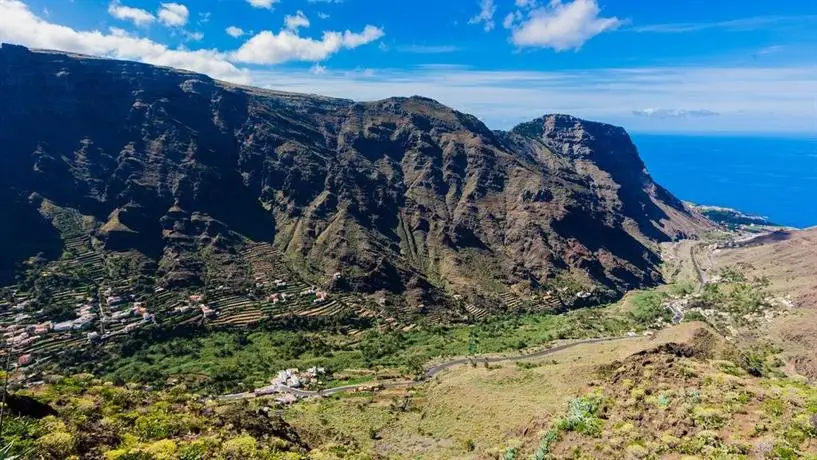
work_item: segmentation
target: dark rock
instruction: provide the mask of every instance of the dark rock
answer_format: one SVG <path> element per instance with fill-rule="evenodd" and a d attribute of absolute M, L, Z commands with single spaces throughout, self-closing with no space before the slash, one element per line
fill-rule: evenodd
<path fill-rule="evenodd" d="M 139 251 L 157 262 L 157 274 L 165 286 L 200 284 L 204 273 L 198 254 L 208 247 L 229 255 L 245 240 L 271 242 L 318 281 L 342 270 L 347 288 L 364 292 L 384 290 L 414 299 L 437 299 L 445 289 L 467 295 L 483 292 L 483 281 L 494 279 L 510 285 L 544 288 L 558 275 L 569 271 L 586 282 L 615 292 L 660 281 L 657 243 L 681 236 L 694 236 L 709 228 L 709 223 L 652 181 L 627 133 L 621 128 L 562 115 L 548 115 L 506 132 L 493 132 L 475 118 L 421 97 L 389 99 L 367 103 L 238 87 L 192 73 L 146 65 L 4 46 L 0 51 L 0 195 L 1 272 L 8 276 L 24 259 L 40 254 L 54 258 L 61 252 L 58 234 L 38 215 L 35 202 L 19 198 L 32 195 L 97 218 L 102 223 L 94 233 L 107 251 Z"/>
<path fill-rule="evenodd" d="M 26 396 L 6 393 L 5 400 L 8 413 L 15 416 L 22 416 L 40 419 L 49 416 L 55 416 L 58 414 L 56 410 L 48 405 L 40 402 L 33 398 Z"/>

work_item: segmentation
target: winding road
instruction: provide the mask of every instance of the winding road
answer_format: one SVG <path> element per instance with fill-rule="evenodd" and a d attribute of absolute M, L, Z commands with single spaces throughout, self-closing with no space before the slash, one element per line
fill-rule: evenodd
<path fill-rule="evenodd" d="M 302 390 L 278 384 L 258 388 L 247 392 L 222 395 L 215 398 L 221 401 L 231 401 L 285 393 L 301 398 L 329 396 L 340 392 L 354 391 L 362 386 L 376 386 L 380 388 L 410 387 L 427 382 L 443 372 L 454 367 L 474 362 L 490 364 L 540 358 L 580 345 L 621 340 L 631 338 L 626 336 L 586 339 L 564 344 L 530 353 L 504 357 L 500 356 L 466 357 L 454 359 L 431 366 L 416 380 L 339 386 L 318 391 L 312 391 Z M 695 257 L 695 248 L 700 247 L 701 243 L 690 246 L 689 255 L 699 282 L 696 292 L 701 293 L 706 283 L 706 276 Z M 683 310 L 670 302 L 667 306 L 673 313 L 672 324 L 680 324 L 684 318 Z"/>
<path fill-rule="evenodd" d="M 580 345 L 629 339 L 634 337 L 623 336 L 625 337 L 612 337 L 587 339 L 564 344 L 530 353 L 505 357 L 501 356 L 491 356 L 459 358 L 437 364 L 427 369 L 419 380 L 350 385 L 339 386 L 318 391 L 311 391 L 301 390 L 282 385 L 274 385 L 258 388 L 252 391 L 223 395 L 216 398 L 221 401 L 232 401 L 283 393 L 288 393 L 300 398 L 329 396 L 338 393 L 356 390 L 362 386 L 368 386 L 375 385 L 381 388 L 410 387 L 424 383 L 451 368 L 473 362 L 486 363 L 490 364 L 540 358 Z"/>

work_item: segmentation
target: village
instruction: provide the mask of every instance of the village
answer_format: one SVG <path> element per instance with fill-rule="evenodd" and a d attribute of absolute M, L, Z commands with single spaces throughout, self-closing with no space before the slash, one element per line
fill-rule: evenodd
<path fill-rule="evenodd" d="M 220 285 L 211 290 L 183 290 L 173 291 L 158 286 L 151 292 L 139 292 L 120 279 L 109 283 L 102 279 L 90 280 L 88 284 L 69 289 L 55 289 L 48 292 L 48 298 L 43 298 L 13 287 L 4 289 L 5 296 L 0 299 L 0 332 L 4 349 L 11 352 L 10 366 L 15 369 L 14 379 L 24 382 L 37 382 L 40 364 L 52 362 L 55 357 L 71 350 L 102 346 L 113 341 L 122 340 L 147 327 L 164 327 L 182 324 L 219 327 L 241 327 L 263 319 L 290 315 L 340 312 L 347 305 L 339 299 L 334 299 L 328 290 L 306 284 L 277 269 L 255 276 L 253 285 L 247 288 Z M 311 373 L 292 371 L 287 381 L 294 388 L 310 383 L 322 370 Z M 57 314 L 51 313 L 49 302 L 60 307 Z M 341 273 L 336 273 L 330 278 L 335 281 L 341 278 Z M 48 271 L 41 276 L 47 281 Z"/>

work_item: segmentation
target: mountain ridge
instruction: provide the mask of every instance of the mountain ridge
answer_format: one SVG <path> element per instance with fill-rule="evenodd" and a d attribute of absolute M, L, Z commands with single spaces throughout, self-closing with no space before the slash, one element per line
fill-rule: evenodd
<path fill-rule="evenodd" d="M 0 191 L 26 226 L 11 224 L 0 232 L 20 242 L 17 252 L 0 263 L 8 277 L 21 262 L 40 253 L 50 259 L 61 253 L 60 235 L 37 211 L 43 200 L 66 209 L 75 209 L 95 222 L 90 233 L 100 251 L 136 251 L 154 263 L 148 267 L 162 287 L 200 285 L 207 282 L 201 251 L 224 254 L 229 265 L 245 241 L 270 241 L 295 270 L 316 282 L 342 272 L 344 289 L 396 296 L 419 315 L 454 292 L 485 301 L 500 292 L 540 292 L 570 282 L 611 295 L 660 281 L 656 243 L 682 237 L 696 237 L 712 225 L 652 180 L 624 128 L 551 114 L 504 132 L 491 130 L 476 118 L 420 96 L 363 102 L 258 89 L 219 82 L 203 75 L 143 64 L 36 51 L 4 44 L 0 51 L 0 92 L 8 103 L 0 111 L 0 139 L 5 147 L 0 159 Z"/>

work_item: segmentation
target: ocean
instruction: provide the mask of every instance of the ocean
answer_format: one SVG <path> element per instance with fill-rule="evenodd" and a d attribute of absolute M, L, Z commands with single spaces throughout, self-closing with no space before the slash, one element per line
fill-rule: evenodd
<path fill-rule="evenodd" d="M 817 138 L 728 137 L 724 136 L 693 136 L 633 134 L 632 138 L 652 177 L 680 199 L 700 204 L 723 206 L 766 217 L 778 224 L 803 228 L 817 225 Z"/>

